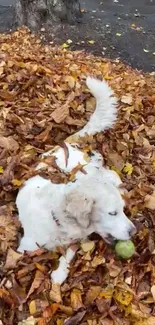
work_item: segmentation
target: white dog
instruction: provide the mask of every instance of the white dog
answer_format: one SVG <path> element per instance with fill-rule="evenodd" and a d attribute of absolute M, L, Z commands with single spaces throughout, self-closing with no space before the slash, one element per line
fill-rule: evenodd
<path fill-rule="evenodd" d="M 123 212 L 124 204 L 119 187 L 121 181 L 118 175 L 113 171 L 103 168 L 103 157 L 98 153 L 94 151 L 89 162 L 84 159 L 84 153 L 78 149 L 78 144 L 67 144 L 69 155 L 67 167 L 63 148 L 59 147 L 56 151 L 52 150 L 44 154 L 44 156 L 55 155 L 58 167 L 65 172 L 71 172 L 79 163 L 84 166 L 85 173 L 78 171 L 76 175 L 76 181 L 65 184 L 54 184 L 50 181 L 39 176 L 35 176 L 26 181 L 24 187 L 19 191 L 16 202 L 19 213 L 19 218 L 24 229 L 24 236 L 20 241 L 19 251 L 31 251 L 37 249 L 37 245 L 42 246 L 48 249 L 54 249 L 58 246 L 66 244 L 69 245 L 76 240 L 85 239 L 93 232 L 97 232 L 100 236 L 110 243 L 111 239 L 124 240 L 130 239 L 136 232 L 135 227 Z M 90 77 L 88 77 L 86 82 L 89 89 L 96 99 L 96 109 L 89 121 L 83 129 L 76 134 L 82 137 L 85 133 L 92 135 L 111 127 L 116 119 L 117 107 L 117 101 L 107 83 Z M 59 268 L 52 272 L 52 280 L 61 284 L 66 278 L 68 274 L 68 266 L 75 253 L 74 249 L 68 248 L 66 256 L 60 258 Z M 36 168 L 41 168 L 46 165 L 42 163 Z"/>

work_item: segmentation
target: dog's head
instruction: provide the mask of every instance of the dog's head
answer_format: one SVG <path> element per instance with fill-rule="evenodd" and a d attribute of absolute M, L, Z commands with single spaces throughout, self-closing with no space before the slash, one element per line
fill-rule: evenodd
<path fill-rule="evenodd" d="M 77 187 L 70 192 L 66 197 L 65 208 L 66 215 L 66 219 L 70 224 L 74 224 L 74 229 L 81 229 L 81 233 L 85 232 L 84 233 L 88 235 L 93 232 L 100 234 L 106 241 L 110 243 L 114 240 L 128 240 L 136 233 L 136 229 L 134 225 L 127 217 L 124 212 L 124 207 L 125 203 L 121 195 L 118 187 L 114 183 L 108 182 L 104 183 L 101 181 L 93 182 L 95 183 L 82 184 Z"/>

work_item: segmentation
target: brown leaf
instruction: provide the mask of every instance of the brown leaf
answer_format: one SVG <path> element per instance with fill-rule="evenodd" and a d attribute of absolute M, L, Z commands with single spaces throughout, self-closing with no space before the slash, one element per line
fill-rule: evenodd
<path fill-rule="evenodd" d="M 67 168 L 68 163 L 69 153 L 69 151 L 67 146 L 64 141 L 61 146 L 63 148 L 65 157 L 65 165 Z"/>
<path fill-rule="evenodd" d="M 68 106 L 64 106 L 62 107 L 58 107 L 51 115 L 52 119 L 57 123 L 59 124 L 65 121 L 66 118 L 69 114 L 69 110 Z"/>
<path fill-rule="evenodd" d="M 0 209 L 0 248 L 2 252 L 7 251 L 7 250 L 10 246 L 14 246 L 16 245 L 19 227 L 20 225 L 18 219 L 16 222 L 16 218 L 13 217 L 12 212 L 10 208 L 6 206 L 1 206 Z"/>
<path fill-rule="evenodd" d="M 109 264 L 108 267 L 110 276 L 114 278 L 118 276 L 119 275 L 121 271 L 121 267 L 118 266 L 113 264 Z"/>
<path fill-rule="evenodd" d="M 39 320 L 38 325 L 45 325 L 49 323 L 52 319 L 54 315 L 58 309 L 59 308 L 59 304 L 54 303 L 54 304 L 47 306 L 45 310 L 43 312 L 43 317 Z"/>
<path fill-rule="evenodd" d="M 19 145 L 17 141 L 12 137 L 11 136 L 7 137 L 0 136 L 0 147 L 11 151 L 17 151 L 19 149 Z"/>
<path fill-rule="evenodd" d="M 107 318 L 103 318 L 105 319 L 100 319 L 99 325 L 114 325 L 114 321 Z"/>
<path fill-rule="evenodd" d="M 82 311 L 79 311 L 74 315 L 67 320 L 65 321 L 65 325 L 79 325 L 82 320 L 84 317 L 86 313 L 86 310 Z"/>
<path fill-rule="evenodd" d="M 110 166 L 114 166 L 115 167 L 120 171 L 124 168 L 125 163 L 122 157 L 116 152 L 109 152 L 107 158 L 110 165 Z"/>
<path fill-rule="evenodd" d="M 145 200 L 145 207 L 151 209 L 151 210 L 155 210 L 155 190 L 151 195 L 147 194 L 149 195 L 146 195 Z"/>
<path fill-rule="evenodd" d="M 39 288 L 43 281 L 44 281 L 45 277 L 43 273 L 41 271 L 37 270 L 35 274 L 35 276 L 30 288 L 26 298 L 26 301 L 34 291 Z"/>
<path fill-rule="evenodd" d="M 92 303 L 99 295 L 101 291 L 101 287 L 99 286 L 92 286 L 88 289 L 85 300 L 85 304 L 88 305 Z"/>
<path fill-rule="evenodd" d="M 11 182 L 14 178 L 15 169 L 16 169 L 19 163 L 19 157 L 17 156 L 13 157 L 12 157 L 9 162 L 7 167 L 4 172 L 3 175 L 0 176 L 0 184 L 4 186 L 5 185 L 6 185 Z"/>
<path fill-rule="evenodd" d="M 12 269 L 16 268 L 17 264 L 17 263 L 22 256 L 23 254 L 15 252 L 12 248 L 9 248 L 8 252 L 7 253 L 6 261 L 4 267 L 6 269 Z"/>
<path fill-rule="evenodd" d="M 154 300 L 155 302 L 155 286 L 154 284 L 151 288 L 151 292 Z"/>
<path fill-rule="evenodd" d="M 132 105 L 133 99 L 131 94 L 128 94 L 121 97 L 121 102 L 129 105 Z"/>

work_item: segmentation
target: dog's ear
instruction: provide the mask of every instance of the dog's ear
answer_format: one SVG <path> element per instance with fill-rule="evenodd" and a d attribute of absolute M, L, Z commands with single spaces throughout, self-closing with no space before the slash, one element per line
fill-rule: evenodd
<path fill-rule="evenodd" d="M 94 198 L 88 197 L 89 196 L 82 192 L 80 192 L 80 191 L 75 189 L 75 190 L 66 195 L 65 202 L 65 207 L 66 217 L 70 219 L 70 221 L 75 223 L 76 222 L 80 227 L 87 228 L 89 227 L 91 223 L 91 219 L 93 207 L 95 203 L 93 199 Z"/>

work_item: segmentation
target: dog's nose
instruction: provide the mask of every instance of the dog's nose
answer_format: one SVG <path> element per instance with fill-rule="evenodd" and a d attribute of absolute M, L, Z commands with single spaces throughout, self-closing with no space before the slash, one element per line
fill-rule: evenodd
<path fill-rule="evenodd" d="M 129 234 L 131 238 L 137 233 L 137 230 L 135 226 L 134 226 L 130 229 Z"/>

